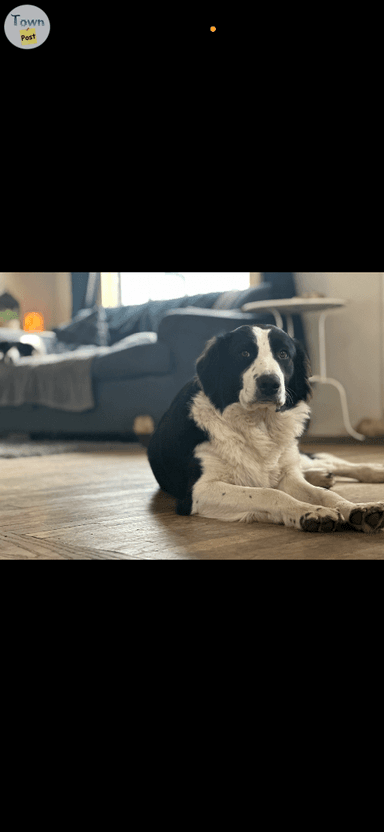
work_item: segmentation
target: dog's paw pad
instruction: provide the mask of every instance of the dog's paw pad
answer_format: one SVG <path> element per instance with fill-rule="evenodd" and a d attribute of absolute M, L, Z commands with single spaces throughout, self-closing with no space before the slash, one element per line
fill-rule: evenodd
<path fill-rule="evenodd" d="M 356 529 L 366 533 L 370 533 L 378 531 L 384 526 L 384 503 L 379 503 L 377 504 L 368 504 L 359 506 L 350 512 L 349 523 Z"/>
<path fill-rule="evenodd" d="M 368 514 L 366 518 L 366 522 L 373 528 L 375 528 L 379 525 L 379 521 L 383 518 L 380 512 L 375 512 L 371 514 Z"/>
<path fill-rule="evenodd" d="M 352 512 L 349 519 L 352 524 L 357 526 L 362 524 L 363 522 L 364 515 L 362 511 L 358 510 Z"/>
<path fill-rule="evenodd" d="M 300 525 L 303 530 L 312 533 L 331 533 L 335 531 L 342 519 L 338 511 L 328 509 L 320 507 L 304 514 L 300 519 Z"/>
<path fill-rule="evenodd" d="M 303 530 L 310 532 L 317 532 L 320 526 L 320 519 L 315 516 L 308 513 L 302 517 L 300 522 Z"/>
<path fill-rule="evenodd" d="M 333 532 L 335 528 L 335 525 L 333 520 L 329 519 L 330 520 L 324 520 L 322 524 L 322 532 L 329 533 Z"/>

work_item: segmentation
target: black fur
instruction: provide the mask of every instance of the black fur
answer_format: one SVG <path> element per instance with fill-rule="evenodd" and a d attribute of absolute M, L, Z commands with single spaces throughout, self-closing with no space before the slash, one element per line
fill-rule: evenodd
<path fill-rule="evenodd" d="M 0 350 L 5 356 L 12 347 L 16 347 L 18 350 L 21 357 L 31 356 L 34 351 L 34 347 L 30 344 L 22 343 L 18 342 L 14 343 L 10 342 L 0 342 Z"/>
<path fill-rule="evenodd" d="M 148 448 L 148 458 L 155 477 L 161 488 L 179 500 L 177 509 L 180 514 L 190 513 L 191 505 L 188 512 L 188 502 L 193 484 L 198 480 L 202 472 L 200 464 L 193 454 L 195 446 L 208 439 L 208 435 L 198 427 L 190 417 L 189 412 L 190 405 L 195 394 L 201 389 L 196 378 L 186 384 L 175 398 L 168 411 L 164 414 L 151 438 Z"/>
<path fill-rule="evenodd" d="M 303 347 L 299 341 L 292 338 L 296 351 L 294 358 L 294 369 L 293 374 L 288 383 L 288 394 L 285 409 L 290 409 L 296 406 L 299 401 L 308 401 L 312 396 L 312 392 L 309 380 L 311 372 L 309 359 Z"/>
<path fill-rule="evenodd" d="M 214 406 L 221 412 L 229 405 L 238 401 L 242 380 L 242 374 L 257 356 L 258 351 L 250 326 L 243 326 L 234 331 L 217 337 L 208 343 L 203 353 L 197 361 L 196 366 L 198 376 L 205 394 L 207 395 Z M 241 356 L 242 349 L 250 353 L 249 359 Z"/>

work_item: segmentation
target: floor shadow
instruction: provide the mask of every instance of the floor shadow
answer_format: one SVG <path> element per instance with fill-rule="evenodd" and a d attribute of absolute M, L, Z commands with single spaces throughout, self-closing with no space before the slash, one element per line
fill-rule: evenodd
<path fill-rule="evenodd" d="M 176 499 L 166 493 L 159 488 L 151 498 L 149 505 L 150 510 L 152 512 L 160 517 L 163 515 L 169 516 L 169 514 L 174 514 L 176 517 Z"/>

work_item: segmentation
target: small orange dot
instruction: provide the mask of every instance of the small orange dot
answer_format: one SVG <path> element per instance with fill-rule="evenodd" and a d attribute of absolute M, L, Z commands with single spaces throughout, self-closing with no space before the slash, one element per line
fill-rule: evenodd
<path fill-rule="evenodd" d="M 210 31 L 216 31 L 216 27 L 212 26 L 211 28 L 210 26 Z"/>

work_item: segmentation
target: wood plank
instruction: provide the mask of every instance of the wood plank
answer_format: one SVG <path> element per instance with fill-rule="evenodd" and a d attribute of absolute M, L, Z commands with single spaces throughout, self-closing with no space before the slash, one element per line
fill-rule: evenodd
<path fill-rule="evenodd" d="M 372 536 L 359 534 L 352 530 L 329 535 L 309 535 L 293 529 L 261 523 L 248 525 L 228 523 L 197 517 L 181 517 L 175 514 L 175 500 L 160 491 L 151 471 L 144 447 L 132 445 L 126 450 L 63 454 L 52 456 L 0 460 L 0 559 L 119 560 L 151 559 L 216 560 L 226 559 L 277 560 L 352 559 L 384 559 L 384 531 Z M 306 443 L 303 449 L 309 452 L 325 451 L 350 461 L 384 462 L 384 446 L 319 445 Z M 333 490 L 354 501 L 384 500 L 384 484 L 366 485 L 340 478 Z"/>

